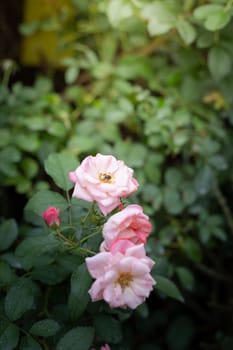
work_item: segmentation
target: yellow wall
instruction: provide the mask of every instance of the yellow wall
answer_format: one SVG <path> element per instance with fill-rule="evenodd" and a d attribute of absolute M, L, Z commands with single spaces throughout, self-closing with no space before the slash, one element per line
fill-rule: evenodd
<path fill-rule="evenodd" d="M 23 64 L 28 65 L 36 65 L 46 63 L 57 65 L 61 56 L 57 48 L 57 35 L 58 35 L 56 31 L 42 31 L 38 30 L 33 34 L 29 36 L 23 36 L 21 44 L 21 60 Z M 24 14 L 23 23 L 29 23 L 36 20 L 45 19 L 52 15 L 56 15 L 60 11 L 66 7 L 68 7 L 70 2 L 69 0 L 24 0 Z"/>

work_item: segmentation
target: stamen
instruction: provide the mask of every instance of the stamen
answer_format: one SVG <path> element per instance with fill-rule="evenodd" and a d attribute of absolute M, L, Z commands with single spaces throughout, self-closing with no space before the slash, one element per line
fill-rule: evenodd
<path fill-rule="evenodd" d="M 133 277 L 131 273 L 128 272 L 120 274 L 116 280 L 115 279 L 114 285 L 119 284 L 123 290 L 130 285 L 130 284 L 133 279 Z"/>
<path fill-rule="evenodd" d="M 99 173 L 99 180 L 104 183 L 113 183 L 114 181 L 114 175 L 113 177 L 112 173 L 108 172 L 106 173 Z"/>

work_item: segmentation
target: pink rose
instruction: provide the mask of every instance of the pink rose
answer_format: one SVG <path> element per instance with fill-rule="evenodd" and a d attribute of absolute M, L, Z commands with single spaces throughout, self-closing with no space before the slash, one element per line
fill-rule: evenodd
<path fill-rule="evenodd" d="M 101 350 L 111 350 L 110 346 L 107 344 L 106 344 L 99 349 Z M 91 349 L 89 350 L 97 350 L 93 348 Z"/>
<path fill-rule="evenodd" d="M 42 213 L 42 216 L 44 219 L 47 225 L 51 227 L 52 226 L 59 226 L 60 224 L 59 211 L 60 210 L 56 208 L 52 206 L 48 208 Z"/>
<path fill-rule="evenodd" d="M 141 206 L 133 204 L 126 207 L 126 208 L 110 217 L 104 225 L 103 230 L 103 234 L 105 241 L 105 248 L 111 251 L 116 242 L 122 240 L 126 240 L 130 241 L 135 244 L 141 244 L 146 242 L 147 238 L 152 230 L 152 226 L 147 215 L 144 214 Z"/>
<path fill-rule="evenodd" d="M 101 350 L 111 350 L 110 346 L 107 344 L 106 344 L 99 349 Z"/>
<path fill-rule="evenodd" d="M 105 300 L 112 308 L 116 307 L 120 307 L 124 308 L 128 306 L 129 308 L 134 309 L 139 305 L 144 302 L 152 290 L 155 282 L 150 273 L 151 269 L 154 264 L 153 260 L 152 260 L 145 255 L 144 244 L 130 246 L 124 254 L 119 251 L 114 254 L 110 252 L 101 252 L 92 257 L 86 259 L 86 263 L 90 274 L 95 280 L 89 291 L 92 301 Z"/>
<path fill-rule="evenodd" d="M 83 160 L 79 167 L 74 172 L 70 172 L 69 175 L 70 180 L 75 183 L 75 189 L 74 187 L 73 197 L 79 198 L 88 201 L 96 201 L 103 214 L 106 215 L 121 204 L 120 197 L 126 197 L 138 189 L 138 182 L 133 177 L 133 170 L 125 165 L 123 161 L 118 160 L 114 157 L 110 155 L 104 155 L 98 154 L 95 156 L 89 156 Z"/>

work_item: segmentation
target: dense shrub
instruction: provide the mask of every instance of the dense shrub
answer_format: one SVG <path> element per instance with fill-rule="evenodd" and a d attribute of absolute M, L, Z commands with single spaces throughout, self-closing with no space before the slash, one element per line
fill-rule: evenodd
<path fill-rule="evenodd" d="M 28 35 L 36 28 L 57 24 L 56 29 L 59 35 L 58 48 L 69 52 L 70 56 L 63 60 L 66 85 L 61 93 L 54 92 L 48 80 L 38 80 L 32 88 L 16 85 L 10 89 L 2 87 L 0 114 L 9 118 L 1 117 L 0 158 L 0 175 L 4 185 L 16 186 L 16 191 L 29 194 L 43 186 L 54 185 L 46 176 L 41 165 L 50 153 L 61 151 L 71 158 L 97 153 L 112 154 L 135 169 L 135 174 L 141 186 L 132 199 L 141 204 L 153 222 L 154 230 L 147 247 L 150 255 L 157 263 L 154 269 L 156 276 L 168 277 L 177 283 L 185 300 L 184 304 L 174 302 L 157 293 L 153 294 L 147 303 L 132 315 L 117 312 L 113 319 L 124 322 L 125 338 L 125 348 L 187 350 L 199 348 L 208 349 L 231 349 L 233 340 L 232 333 L 232 279 L 231 275 L 233 222 L 231 197 L 233 192 L 232 179 L 232 90 L 233 84 L 232 67 L 232 0 L 198 1 L 154 1 L 126 0 L 84 1 L 74 0 L 51 18 L 43 20 L 36 25 L 24 24 L 20 29 Z M 65 325 L 68 316 L 65 307 L 67 300 L 61 296 L 63 289 L 67 290 L 71 271 L 68 266 L 65 283 L 56 280 L 53 287 L 47 287 L 48 281 L 41 281 L 50 295 L 45 294 L 45 303 L 53 300 L 55 309 L 60 308 L 56 321 L 63 320 Z M 8 280 L 3 283 L 3 296 L 20 283 L 20 278 L 10 269 L 15 263 L 5 259 L 3 263 Z M 29 267 L 29 276 L 37 281 Z M 83 325 L 75 318 L 75 325 Z M 22 228 L 20 243 L 25 233 Z M 38 321 L 37 315 L 33 315 L 34 321 Z M 98 312 L 92 304 L 93 313 Z"/>

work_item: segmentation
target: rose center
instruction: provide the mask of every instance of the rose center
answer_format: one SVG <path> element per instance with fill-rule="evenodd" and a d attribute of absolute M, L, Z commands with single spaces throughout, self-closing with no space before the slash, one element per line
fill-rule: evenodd
<path fill-rule="evenodd" d="M 114 182 L 114 178 L 112 174 L 113 173 L 107 172 L 105 173 L 99 173 L 99 178 L 100 182 L 107 183 L 111 184 L 112 183 Z"/>
<path fill-rule="evenodd" d="M 129 286 L 133 279 L 133 277 L 131 273 L 128 272 L 120 274 L 116 280 L 115 279 L 115 284 L 119 284 L 123 290 L 127 287 Z"/>

